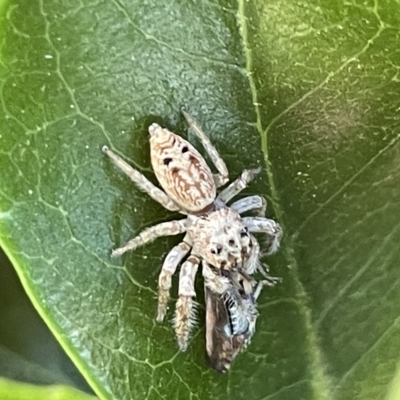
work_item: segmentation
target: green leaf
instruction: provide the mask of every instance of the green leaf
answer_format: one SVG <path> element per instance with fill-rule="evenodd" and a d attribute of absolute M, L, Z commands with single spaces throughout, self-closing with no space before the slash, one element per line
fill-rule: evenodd
<path fill-rule="evenodd" d="M 244 2 L 169 2 L 159 1 L 53 2 L 13 0 L 4 9 L 1 58 L 2 105 L 0 147 L 0 228 L 1 244 L 9 255 L 34 305 L 100 398 L 297 399 L 396 399 L 399 379 L 400 307 L 399 273 L 399 117 L 399 4 L 389 0 L 385 2 Z M 234 179 L 243 168 L 264 165 L 264 174 L 246 192 L 267 195 L 270 213 L 284 226 L 285 237 L 280 254 L 269 261 L 272 272 L 285 278 L 279 287 L 262 292 L 257 332 L 249 349 L 237 359 L 229 375 L 216 375 L 204 362 L 204 309 L 200 307 L 199 324 L 187 353 L 178 353 L 170 323 L 155 324 L 157 278 L 164 255 L 180 238 L 163 238 L 118 260 L 110 260 L 110 250 L 153 223 L 176 218 L 133 187 L 99 150 L 105 143 L 121 153 L 137 168 L 154 180 L 150 167 L 147 126 L 155 121 L 181 134 L 188 132 L 178 109 L 185 104 L 210 135 L 226 162 Z"/>
<path fill-rule="evenodd" d="M 48 386 L 42 386 L 42 387 L 14 381 L 2 378 L 0 378 L 0 396 L 2 400 L 44 400 L 42 399 L 51 400 L 94 400 L 98 398 L 88 395 L 75 389 L 65 386 L 60 385 Z"/>
<path fill-rule="evenodd" d="M 71 380 L 66 377 L 55 368 L 49 370 L 26 358 L 10 350 L 4 346 L 0 344 L 0 376 L 20 381 L 42 385 L 57 384 L 72 384 Z M 53 359 L 53 368 L 55 363 Z M 13 335 L 17 335 L 15 331 Z"/>
<path fill-rule="evenodd" d="M 42 385 L 55 384 L 72 385 L 81 390 L 90 391 L 86 383 L 71 362 L 43 321 L 37 313 L 22 287 L 14 268 L 0 247 L 0 372 L 0 376 L 20 381 Z"/>

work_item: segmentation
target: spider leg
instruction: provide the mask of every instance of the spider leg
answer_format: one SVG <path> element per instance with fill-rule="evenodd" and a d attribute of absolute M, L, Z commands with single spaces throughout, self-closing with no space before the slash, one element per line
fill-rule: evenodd
<path fill-rule="evenodd" d="M 269 255 L 274 253 L 279 249 L 280 242 L 282 235 L 282 228 L 274 220 L 262 217 L 245 217 L 241 219 L 245 225 L 246 225 L 250 232 L 257 233 L 261 232 L 266 233 L 267 237 L 267 249 L 266 254 Z"/>
<path fill-rule="evenodd" d="M 269 285 L 268 281 L 260 281 L 257 286 L 256 289 L 253 294 L 254 298 L 254 300 L 257 300 L 264 286 L 269 286 Z"/>
<path fill-rule="evenodd" d="M 241 214 L 248 211 L 255 210 L 257 211 L 258 216 L 264 216 L 266 211 L 267 201 L 263 197 L 256 195 L 252 195 L 254 196 L 249 196 L 241 199 L 231 204 L 230 207 L 238 213 Z"/>
<path fill-rule="evenodd" d="M 194 324 L 194 306 L 192 298 L 196 295 L 194 285 L 195 276 L 201 259 L 192 255 L 183 263 L 180 271 L 179 284 L 179 297 L 176 304 L 176 308 L 174 320 L 174 326 L 179 347 L 182 352 L 186 350 L 191 329 Z"/>
<path fill-rule="evenodd" d="M 202 272 L 204 279 L 204 284 L 212 293 L 217 294 L 224 294 L 227 290 L 231 289 L 232 285 L 231 281 L 226 277 L 224 277 L 212 270 L 212 267 L 207 262 L 203 260 L 202 263 Z"/>
<path fill-rule="evenodd" d="M 267 280 L 265 280 L 259 281 L 257 286 L 253 294 L 254 298 L 254 300 L 257 300 L 264 286 L 275 286 L 275 284 L 278 283 L 274 281 L 273 284 L 270 279 L 270 278 L 277 279 L 279 283 L 281 280 L 281 278 L 277 278 L 269 277 L 269 275 Z"/>
<path fill-rule="evenodd" d="M 276 277 L 269 275 L 269 266 L 266 264 L 261 264 L 259 261 L 257 268 L 258 271 L 262 274 L 265 279 L 263 282 L 264 282 L 264 285 L 267 285 L 272 287 L 276 285 L 278 283 L 282 282 L 282 278 L 280 277 Z"/>
<path fill-rule="evenodd" d="M 112 256 L 116 257 L 120 256 L 126 252 L 126 251 L 133 250 L 145 244 L 153 241 L 157 238 L 165 236 L 177 235 L 186 231 L 186 219 L 178 220 L 161 223 L 145 229 L 139 235 L 132 239 L 125 245 L 112 251 Z"/>
<path fill-rule="evenodd" d="M 181 111 L 188 123 L 190 127 L 196 135 L 201 141 L 203 146 L 210 157 L 212 161 L 219 173 L 219 174 L 214 175 L 214 180 L 217 188 L 223 185 L 229 180 L 229 173 L 225 163 L 212 143 L 205 133 L 203 131 L 200 126 L 190 114 L 188 114 L 186 110 L 182 108 Z"/>
<path fill-rule="evenodd" d="M 138 171 L 132 167 L 116 154 L 106 146 L 102 146 L 102 151 L 109 156 L 113 163 L 128 176 L 135 185 L 141 190 L 145 192 L 154 200 L 161 204 L 165 208 L 171 211 L 178 211 L 182 212 L 178 206 L 168 197 L 166 193 L 154 185 L 142 174 Z"/>
<path fill-rule="evenodd" d="M 261 255 L 259 243 L 253 235 L 250 235 L 252 245 L 249 257 L 244 263 L 244 269 L 241 273 L 244 279 L 242 282 L 242 286 L 247 294 L 253 293 L 252 297 L 257 298 L 263 286 L 267 286 L 274 287 L 277 283 L 282 281 L 282 278 L 278 277 L 274 277 L 268 274 L 269 269 L 267 265 L 264 266 L 260 261 Z M 254 281 L 251 277 L 256 271 L 256 270 L 260 272 L 266 280 L 261 281 L 256 289 L 255 294 L 253 291 Z M 260 289 L 259 287 L 261 282 L 262 283 Z M 259 291 L 256 296 L 257 291 Z"/>
<path fill-rule="evenodd" d="M 268 274 L 269 270 L 268 265 L 264 265 L 260 262 L 260 258 L 263 256 L 260 251 L 260 246 L 258 242 L 255 237 L 251 234 L 251 240 L 252 246 L 249 258 L 245 262 L 244 267 L 245 265 L 245 270 L 247 274 L 252 275 L 257 271 L 261 273 L 265 279 L 263 285 L 265 286 L 267 285 L 272 287 L 276 285 L 277 283 L 282 281 L 282 278 L 278 277 L 274 277 Z"/>
<path fill-rule="evenodd" d="M 218 200 L 220 200 L 226 204 L 227 202 L 242 191 L 254 178 L 257 174 L 261 172 L 260 166 L 259 168 L 247 170 L 242 171 L 241 175 L 227 187 L 223 190 L 221 192 L 217 197 Z"/>
<path fill-rule="evenodd" d="M 250 235 L 251 239 L 251 243 L 252 245 L 249 257 L 245 262 L 245 270 L 248 274 L 252 275 L 258 268 L 259 270 L 260 262 L 260 246 L 258 242 L 254 236 Z"/>
<path fill-rule="evenodd" d="M 158 301 L 157 322 L 161 322 L 164 318 L 166 313 L 167 308 L 167 304 L 170 296 L 169 293 L 171 286 L 171 280 L 172 276 L 175 272 L 177 267 L 184 257 L 187 255 L 191 248 L 191 245 L 186 242 L 188 235 L 186 235 L 182 242 L 175 246 L 167 255 L 163 264 L 161 272 L 159 276 L 158 285 Z"/>

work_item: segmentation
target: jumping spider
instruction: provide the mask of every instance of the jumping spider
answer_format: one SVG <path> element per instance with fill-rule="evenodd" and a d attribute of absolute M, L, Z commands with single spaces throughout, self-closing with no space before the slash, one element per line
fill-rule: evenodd
<path fill-rule="evenodd" d="M 181 267 L 179 281 L 179 298 L 176 304 L 174 323 L 178 344 L 182 351 L 186 350 L 190 331 L 193 324 L 193 299 L 195 295 L 194 282 L 199 263 L 203 260 L 218 269 L 228 271 L 252 259 L 258 260 L 259 256 L 253 251 L 255 239 L 250 233 L 261 232 L 267 234 L 267 254 L 271 254 L 278 249 L 282 233 L 280 226 L 275 221 L 262 217 L 251 217 L 241 218 L 240 214 L 253 209 L 264 215 L 266 204 L 265 198 L 256 195 L 243 198 L 233 203 L 228 208 L 225 204 L 244 189 L 261 169 L 244 170 L 240 176 L 217 195 L 217 189 L 228 182 L 228 171 L 224 162 L 208 138 L 196 122 L 186 111 L 182 110 L 183 114 L 196 135 L 200 140 L 218 172 L 215 176 L 200 153 L 186 140 L 155 123 L 149 126 L 151 162 L 155 175 L 164 191 L 155 186 L 143 175 L 129 165 L 105 145 L 102 149 L 111 159 L 135 184 L 167 209 L 185 214 L 187 218 L 158 224 L 144 230 L 125 245 L 113 251 L 112 256 L 120 256 L 129 250 L 133 250 L 160 237 L 179 234 L 186 232 L 184 239 L 169 252 L 163 264 L 158 283 L 158 304 L 157 321 L 162 321 L 165 317 L 171 284 L 171 278 L 182 259 L 191 253 Z M 256 266 L 246 266 L 243 270 L 254 270 Z"/>

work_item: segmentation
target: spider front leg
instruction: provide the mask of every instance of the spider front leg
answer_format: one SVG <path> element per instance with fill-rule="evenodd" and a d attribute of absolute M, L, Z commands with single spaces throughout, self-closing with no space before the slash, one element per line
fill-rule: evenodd
<path fill-rule="evenodd" d="M 168 254 L 163 264 L 158 283 L 158 301 L 157 322 L 162 322 L 165 316 L 167 308 L 167 304 L 170 296 L 169 293 L 171 286 L 171 280 L 172 276 L 175 272 L 177 267 L 184 257 L 187 255 L 191 248 L 191 245 L 187 243 L 188 239 L 189 239 L 187 234 L 182 242 L 173 248 Z"/>
<path fill-rule="evenodd" d="M 218 195 L 217 199 L 221 201 L 226 204 L 230 200 L 248 186 L 249 182 L 253 180 L 255 176 L 261 172 L 260 166 L 259 168 L 247 170 L 244 170 L 238 178 L 234 181 Z"/>
<path fill-rule="evenodd" d="M 271 219 L 260 217 L 242 217 L 243 222 L 252 233 L 266 233 L 267 237 L 267 242 L 266 240 L 267 248 L 266 255 L 270 255 L 274 253 L 279 249 L 280 242 L 282 235 L 282 228 L 276 222 Z"/>
<path fill-rule="evenodd" d="M 252 244 L 251 251 L 249 257 L 245 262 L 245 270 L 249 275 L 253 275 L 257 270 L 262 274 L 265 279 L 262 284 L 265 286 L 267 285 L 273 287 L 278 283 L 282 281 L 282 278 L 269 275 L 269 269 L 268 265 L 264 265 L 260 262 L 260 258 L 263 256 L 260 251 L 260 246 L 258 242 L 254 236 L 250 235 Z"/>
<path fill-rule="evenodd" d="M 221 275 L 219 270 L 217 273 L 214 269 L 210 264 L 203 260 L 202 263 L 202 272 L 203 274 L 205 287 L 215 294 L 222 294 L 228 291 L 232 286 L 232 282 L 228 278 Z"/>
<path fill-rule="evenodd" d="M 280 277 L 276 277 L 269 275 L 269 267 L 268 265 L 259 263 L 257 268 L 260 273 L 262 274 L 265 279 L 266 280 L 262 281 L 266 287 L 267 286 L 273 287 L 278 283 L 282 282 L 283 279 Z"/>
<path fill-rule="evenodd" d="M 210 157 L 212 161 L 219 173 L 220 174 L 214 175 L 214 180 L 217 188 L 224 185 L 229 179 L 229 173 L 225 163 L 214 146 L 199 125 L 191 115 L 186 112 L 184 108 L 182 108 L 181 111 L 190 126 L 196 135 L 201 141 L 203 146 Z"/>
<path fill-rule="evenodd" d="M 176 304 L 176 308 L 174 320 L 174 326 L 179 347 L 182 352 L 186 350 L 191 329 L 194 324 L 194 310 L 193 297 L 196 295 L 194 287 L 194 283 L 197 270 L 201 260 L 196 256 L 191 255 L 183 264 L 180 271 L 179 284 L 179 298 Z"/>
<path fill-rule="evenodd" d="M 164 236 L 170 236 L 179 234 L 185 232 L 187 228 L 186 223 L 186 219 L 182 220 L 176 220 L 158 224 L 148 228 L 142 231 L 139 235 L 132 239 L 124 246 L 116 249 L 112 251 L 112 256 L 115 257 L 121 256 L 121 255 L 130 250 L 134 250 L 139 247 L 145 244 L 153 241 L 157 238 Z"/>
<path fill-rule="evenodd" d="M 133 168 L 121 158 L 106 146 L 102 146 L 102 151 L 109 156 L 113 163 L 128 176 L 135 185 L 141 190 L 145 192 L 154 200 L 161 204 L 165 208 L 171 211 L 181 211 L 179 207 L 160 189 L 154 185 L 142 174 L 138 171 Z"/>
<path fill-rule="evenodd" d="M 266 211 L 267 201 L 263 197 L 256 195 L 252 196 L 249 196 L 241 199 L 231 204 L 230 207 L 234 210 L 239 214 L 242 214 L 248 211 L 256 210 L 259 217 L 260 216 L 264 216 Z"/>
<path fill-rule="evenodd" d="M 258 242 L 254 236 L 250 234 L 251 246 L 251 250 L 249 256 L 250 257 L 246 260 L 244 264 L 246 272 L 251 275 L 254 274 L 257 269 L 259 269 L 260 263 L 260 246 Z"/>
<path fill-rule="evenodd" d="M 260 259 L 265 255 L 260 252 L 260 247 L 257 241 L 253 235 L 251 235 L 253 245 L 254 253 L 249 258 L 247 271 L 252 274 L 257 270 L 262 274 L 265 279 L 264 281 L 264 285 L 274 286 L 278 283 L 282 281 L 282 278 L 269 275 L 269 265 L 260 263 Z M 250 272 L 251 268 L 253 272 Z"/>
<path fill-rule="evenodd" d="M 254 300 L 254 301 L 257 300 L 264 286 L 269 286 L 269 285 L 268 281 L 261 281 L 259 282 L 258 283 L 256 289 L 253 294 Z"/>
<path fill-rule="evenodd" d="M 272 278 L 268 276 L 268 279 L 266 280 L 259 281 L 255 290 L 253 294 L 254 300 L 257 300 L 264 286 L 275 286 L 275 281 L 272 285 L 270 278 Z M 280 283 L 281 279 L 281 278 L 273 278 L 275 279 L 280 279 L 278 280 Z"/>

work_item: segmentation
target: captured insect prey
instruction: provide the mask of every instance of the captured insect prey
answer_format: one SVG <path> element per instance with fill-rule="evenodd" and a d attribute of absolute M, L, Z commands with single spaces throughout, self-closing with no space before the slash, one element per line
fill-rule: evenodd
<path fill-rule="evenodd" d="M 206 289 L 207 351 L 213 367 L 218 370 L 227 370 L 236 356 L 249 342 L 254 333 L 257 316 L 255 301 L 260 291 L 259 286 L 265 284 L 274 285 L 278 279 L 267 276 L 260 262 L 260 245 L 252 234 L 263 233 L 265 238 L 263 249 L 268 256 L 278 250 L 283 230 L 274 220 L 265 217 L 266 201 L 262 196 L 254 195 L 242 198 L 229 205 L 230 200 L 241 192 L 253 179 L 260 172 L 260 168 L 244 170 L 239 177 L 218 193 L 216 191 L 230 180 L 226 165 L 209 139 L 197 123 L 186 111 L 181 110 L 193 131 L 200 140 L 217 171 L 214 175 L 202 155 L 187 141 L 178 135 L 154 123 L 149 126 L 151 163 L 161 189 L 153 184 L 142 174 L 131 166 L 105 145 L 102 149 L 119 169 L 132 180 L 135 185 L 168 210 L 178 212 L 186 216 L 182 219 L 164 222 L 145 229 L 124 245 L 114 250 L 111 255 L 116 257 L 151 242 L 160 237 L 181 234 L 185 234 L 181 242 L 170 250 L 163 263 L 158 281 L 158 306 L 156 320 L 162 322 L 166 314 L 170 293 L 172 277 L 180 263 L 178 298 L 175 306 L 174 327 L 178 345 L 181 351 L 186 351 L 194 322 L 195 306 L 193 299 L 196 295 L 194 283 L 198 268 L 201 263 Z M 268 279 L 257 284 L 251 276 L 258 270 Z M 244 212 L 256 211 L 257 217 L 240 217 Z"/>
<path fill-rule="evenodd" d="M 205 288 L 206 310 L 206 350 L 208 360 L 212 368 L 219 372 L 227 372 L 233 361 L 240 352 L 247 347 L 255 331 L 255 325 L 258 314 L 254 300 L 251 296 L 245 296 L 244 293 L 240 293 L 232 287 L 222 295 Z"/>
<path fill-rule="evenodd" d="M 246 348 L 255 332 L 258 313 L 256 307 L 256 301 L 261 292 L 263 286 L 274 286 L 281 278 L 270 277 L 258 261 L 256 266 L 250 260 L 259 255 L 259 249 L 255 244 L 253 250 L 254 254 L 242 263 L 242 268 L 234 268 L 221 275 L 221 271 L 203 261 L 203 274 L 205 282 L 206 316 L 206 346 L 207 358 L 211 366 L 218 372 L 227 372 L 237 355 Z M 266 279 L 257 283 L 246 271 L 252 271 L 255 267 L 261 272 Z M 252 236 L 253 243 L 257 243 Z"/>

